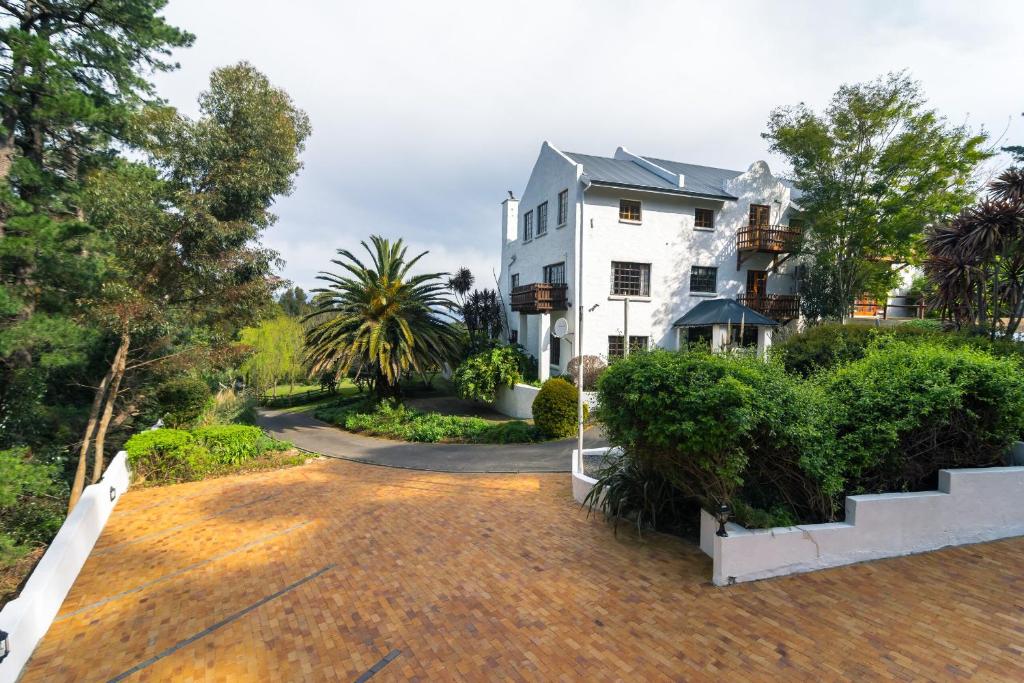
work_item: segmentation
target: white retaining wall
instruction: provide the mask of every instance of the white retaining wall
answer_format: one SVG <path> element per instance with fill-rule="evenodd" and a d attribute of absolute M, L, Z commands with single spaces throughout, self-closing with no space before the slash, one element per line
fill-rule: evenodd
<path fill-rule="evenodd" d="M 520 383 L 511 388 L 503 386 L 498 388 L 494 405 L 495 410 L 512 418 L 525 420 L 532 419 L 532 408 L 533 402 L 539 392 L 539 388 Z"/>
<path fill-rule="evenodd" d="M 126 452 L 116 454 L 99 483 L 86 487 L 79 501 L 60 529 L 31 575 L 17 599 L 7 604 L 0 613 L 0 629 L 9 633 L 10 653 L 0 664 L 0 683 L 14 683 L 40 639 L 44 636 L 92 549 L 120 496 L 129 487 L 129 473 L 126 462 Z"/>
<path fill-rule="evenodd" d="M 1024 466 L 946 470 L 939 471 L 939 491 L 849 496 L 846 500 L 846 522 L 751 530 L 732 523 L 726 525 L 727 537 L 715 536 L 718 526 L 712 515 L 702 510 L 700 547 L 713 558 L 713 583 L 722 585 L 815 570 L 881 558 L 911 554 L 940 548 L 1024 535 Z"/>

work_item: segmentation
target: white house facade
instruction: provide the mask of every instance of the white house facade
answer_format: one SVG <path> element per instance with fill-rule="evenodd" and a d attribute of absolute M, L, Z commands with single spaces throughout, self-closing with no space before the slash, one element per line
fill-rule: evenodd
<path fill-rule="evenodd" d="M 796 319 L 799 311 L 795 265 L 789 258 L 799 241 L 801 226 L 795 189 L 773 175 L 765 162 L 755 162 L 745 171 L 726 170 L 635 155 L 620 147 L 611 158 L 564 152 L 545 142 L 520 199 L 511 196 L 502 203 L 502 251 L 499 287 L 509 320 L 510 336 L 538 360 L 540 378 L 565 371 L 569 359 L 580 354 L 616 357 L 638 347 L 677 348 L 689 339 L 700 338 L 719 344 L 710 327 L 689 327 L 679 320 L 702 301 L 732 299 L 782 325 Z M 750 326 L 741 341 L 738 327 L 729 331 L 735 343 L 759 344 L 763 348 L 771 341 L 766 329 Z M 560 338 L 552 337 L 552 324 L 560 318 L 566 319 L 569 331 Z M 577 349 L 578 306 L 585 310 L 582 349 Z M 582 292 L 577 292 L 577 273 L 582 239 Z"/>

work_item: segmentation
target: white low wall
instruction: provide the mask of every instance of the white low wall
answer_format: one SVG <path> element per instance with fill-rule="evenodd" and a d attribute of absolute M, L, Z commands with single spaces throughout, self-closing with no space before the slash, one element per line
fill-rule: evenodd
<path fill-rule="evenodd" d="M 17 599 L 7 604 L 0 613 L 0 629 L 9 634 L 10 654 L 0 664 L 0 683 L 13 683 L 18 677 L 40 639 L 44 636 L 92 549 L 120 496 L 129 487 L 129 473 L 126 462 L 126 454 L 123 450 L 112 459 L 99 483 L 86 487 L 79 501 L 60 529 L 26 583 Z"/>
<path fill-rule="evenodd" d="M 533 402 L 540 390 L 538 387 L 520 383 L 511 388 L 503 386 L 498 388 L 494 405 L 495 410 L 512 418 L 526 420 L 532 419 L 532 408 Z"/>
<path fill-rule="evenodd" d="M 583 461 L 579 455 L 580 451 L 577 449 L 572 449 L 572 483 L 573 497 L 578 503 L 583 504 L 585 499 L 597 482 L 597 480 L 585 474 L 583 470 Z M 589 455 L 598 455 L 603 456 L 611 451 L 617 450 L 617 447 L 601 447 L 597 448 L 584 449 L 582 454 Z"/>
<path fill-rule="evenodd" d="M 846 500 L 846 522 L 751 530 L 732 523 L 726 525 L 727 537 L 715 536 L 718 525 L 709 513 L 702 511 L 700 547 L 713 558 L 713 581 L 717 586 L 932 550 L 947 546 L 966 544 L 1024 535 L 1024 466 L 946 470 L 939 471 L 939 491 L 849 496 Z"/>

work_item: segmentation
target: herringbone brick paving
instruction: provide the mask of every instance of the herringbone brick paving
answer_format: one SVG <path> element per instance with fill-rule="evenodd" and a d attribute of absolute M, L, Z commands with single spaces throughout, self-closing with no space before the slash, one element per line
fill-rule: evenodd
<path fill-rule="evenodd" d="M 710 561 L 691 545 L 671 537 L 647 534 L 642 541 L 586 516 L 570 498 L 568 475 L 459 475 L 412 472 L 321 459 L 302 467 L 126 493 L 22 680 L 27 681 L 106 681 L 329 565 L 336 566 L 130 675 L 128 681 L 355 680 L 395 648 L 401 651 L 372 680 L 654 681 L 669 680 L 1024 680 L 1024 539 L 1015 539 L 724 588 L 709 585 Z"/>

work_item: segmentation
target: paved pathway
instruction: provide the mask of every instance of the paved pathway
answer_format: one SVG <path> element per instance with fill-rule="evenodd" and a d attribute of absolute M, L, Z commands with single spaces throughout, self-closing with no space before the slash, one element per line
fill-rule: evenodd
<path fill-rule="evenodd" d="M 262 410 L 258 412 L 257 423 L 276 437 L 290 441 L 306 451 L 386 466 L 442 472 L 508 473 L 523 472 L 568 472 L 571 468 L 571 453 L 576 443 L 574 439 L 532 444 L 479 445 L 471 444 L 433 444 L 409 443 L 368 437 L 345 431 L 316 419 L 308 413 L 302 413 Z M 605 443 L 593 427 L 584 433 L 584 448 L 597 447 Z"/>
<path fill-rule="evenodd" d="M 371 683 L 398 681 L 729 681 L 938 680 L 1021 681 L 1024 674 L 1024 537 L 723 588 L 709 585 L 710 560 L 680 539 L 651 534 L 641 540 L 585 515 L 572 500 L 566 474 L 481 475 L 416 472 L 322 459 L 302 467 L 125 493 L 55 622 L 31 661 L 22 683 L 125 680 L 136 681 L 352 681 L 377 668 Z"/>

